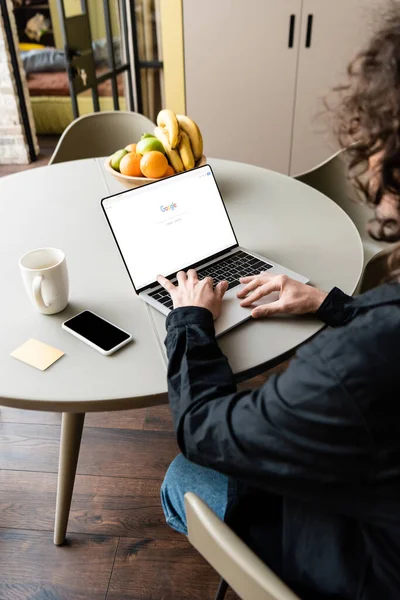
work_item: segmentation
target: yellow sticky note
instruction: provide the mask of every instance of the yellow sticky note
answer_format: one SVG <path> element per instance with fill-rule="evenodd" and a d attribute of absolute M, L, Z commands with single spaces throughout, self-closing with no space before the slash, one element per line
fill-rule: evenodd
<path fill-rule="evenodd" d="M 43 371 L 47 369 L 51 365 L 65 354 L 61 351 L 44 343 L 34 339 L 30 339 L 11 353 L 11 356 L 36 368 Z"/>

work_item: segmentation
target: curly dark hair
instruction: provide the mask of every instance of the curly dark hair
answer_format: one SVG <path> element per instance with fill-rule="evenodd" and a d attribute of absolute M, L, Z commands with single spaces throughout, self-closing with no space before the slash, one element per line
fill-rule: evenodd
<path fill-rule="evenodd" d="M 377 203 L 385 192 L 400 197 L 400 7 L 392 5 L 380 30 L 374 35 L 366 49 L 359 53 L 348 67 L 348 82 L 334 89 L 340 93 L 341 101 L 336 110 L 335 130 L 341 146 L 346 149 L 350 158 L 350 168 L 354 170 L 368 164 L 369 158 L 379 156 L 380 174 L 380 181 L 378 185 L 369 196 L 370 201 Z"/>
<path fill-rule="evenodd" d="M 362 191 L 369 204 L 376 207 L 376 229 L 380 233 L 375 235 L 370 227 L 370 234 L 374 237 L 388 241 L 398 241 L 400 237 L 400 9 L 399 2 L 391 1 L 380 28 L 370 41 L 366 48 L 358 54 L 348 67 L 348 82 L 335 88 L 340 100 L 334 109 L 334 130 L 342 148 L 347 150 L 346 154 L 349 161 L 350 175 Z M 388 262 L 388 270 L 397 277 L 400 275 L 400 253 L 397 246 Z M 387 206 L 391 205 L 392 215 L 378 215 L 383 212 L 385 201 Z"/>

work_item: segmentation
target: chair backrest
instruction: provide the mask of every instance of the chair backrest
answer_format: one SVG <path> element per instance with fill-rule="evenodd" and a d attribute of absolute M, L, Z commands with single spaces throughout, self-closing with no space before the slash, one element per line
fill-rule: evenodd
<path fill-rule="evenodd" d="M 367 231 L 367 227 L 369 220 L 373 218 L 374 214 L 371 208 L 360 202 L 360 193 L 350 181 L 348 175 L 348 168 L 346 162 L 346 150 L 337 153 L 325 162 L 314 169 L 294 178 L 321 192 L 330 198 L 344 210 L 352 220 L 356 227 L 362 240 L 364 249 L 364 264 L 368 263 L 372 257 L 388 246 L 387 243 L 373 240 L 369 235 Z M 329 224 L 321 224 L 321 226 L 329 227 Z"/>
<path fill-rule="evenodd" d="M 189 491 L 185 496 L 185 502 L 189 541 L 240 597 L 244 600 L 300 600 L 255 554 L 254 554 L 226 524 L 220 520 L 202 500 Z"/>
<path fill-rule="evenodd" d="M 131 143 L 138 141 L 143 133 L 153 132 L 155 124 L 145 116 L 135 112 L 115 111 L 107 111 L 83 116 L 76 119 L 65 129 L 50 160 L 49 164 L 53 164 L 68 161 L 96 157 L 107 156 Z"/>

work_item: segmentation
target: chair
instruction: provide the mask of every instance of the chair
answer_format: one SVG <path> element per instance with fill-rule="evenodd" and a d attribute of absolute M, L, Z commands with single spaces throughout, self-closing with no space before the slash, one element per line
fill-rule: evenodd
<path fill-rule="evenodd" d="M 222 577 L 218 592 L 215 600 L 224 600 L 228 585 L 244 600 L 300 600 L 297 596 L 267 567 L 225 523 L 221 521 L 205 503 L 192 492 L 187 492 L 185 496 L 185 503 L 188 532 L 188 539 L 197 550 Z"/>
<path fill-rule="evenodd" d="M 359 192 L 352 184 L 347 175 L 346 156 L 346 151 L 342 150 L 314 169 L 306 173 L 296 176 L 295 179 L 304 183 L 318 190 L 330 198 L 344 210 L 352 220 L 356 227 L 359 233 L 363 244 L 364 252 L 364 269 L 371 259 L 380 252 L 388 247 L 388 243 L 374 240 L 370 237 L 367 231 L 367 225 L 369 220 L 373 218 L 373 212 L 371 208 L 359 202 Z M 329 227 L 329 223 L 324 225 Z"/>
<path fill-rule="evenodd" d="M 129 144 L 139 140 L 142 134 L 146 132 L 153 132 L 155 124 L 145 116 L 135 112 L 115 111 L 106 111 L 83 116 L 76 119 L 65 129 L 58 143 L 50 160 L 49 164 L 53 164 L 67 161 L 111 155 L 115 151 Z"/>

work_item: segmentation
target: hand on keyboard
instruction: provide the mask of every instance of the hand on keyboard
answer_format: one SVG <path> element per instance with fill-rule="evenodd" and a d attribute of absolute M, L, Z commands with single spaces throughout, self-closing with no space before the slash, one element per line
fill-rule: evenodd
<path fill-rule="evenodd" d="M 274 315 L 275 314 L 303 314 L 316 312 L 326 297 L 327 293 L 308 285 L 299 282 L 284 275 L 274 275 L 266 273 L 260 275 L 245 277 L 240 279 L 241 284 L 247 284 L 237 293 L 237 297 L 241 299 L 241 306 L 249 306 L 258 300 L 268 295 L 273 292 L 279 292 L 279 299 L 273 302 L 258 306 L 253 309 L 252 314 L 254 318 Z"/>
<path fill-rule="evenodd" d="M 222 299 L 228 288 L 228 281 L 220 281 L 214 289 L 212 277 L 206 277 L 200 281 L 195 270 L 191 269 L 186 273 L 180 270 L 177 274 L 178 285 L 174 285 L 171 281 L 160 274 L 157 278 L 158 283 L 170 294 L 174 308 L 186 306 L 194 306 L 206 308 L 213 314 L 214 320 L 218 317 L 221 311 Z"/>
<path fill-rule="evenodd" d="M 215 285 L 222 280 L 228 281 L 228 290 L 240 285 L 240 278 L 246 276 L 259 274 L 273 267 L 264 261 L 241 250 L 223 259 L 198 270 L 198 277 L 200 280 L 210 275 L 214 280 Z"/>

